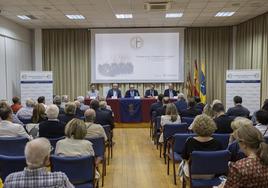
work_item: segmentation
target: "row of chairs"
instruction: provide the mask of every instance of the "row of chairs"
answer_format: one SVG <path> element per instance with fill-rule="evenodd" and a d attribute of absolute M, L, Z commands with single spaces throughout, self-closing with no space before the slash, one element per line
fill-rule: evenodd
<path fill-rule="evenodd" d="M 110 125 L 106 125 L 102 127 L 104 127 L 108 140 L 105 144 L 104 138 L 96 138 L 86 139 L 93 143 L 93 147 L 95 154 L 95 158 L 96 156 L 100 162 L 101 160 L 102 166 L 102 187 L 104 184 L 104 177 L 106 174 L 106 160 L 107 162 L 106 153 L 106 147 L 108 151 L 108 166 L 109 164 L 110 158 L 112 158 L 113 152 L 113 142 L 112 137 L 111 126 Z M 0 137 L 0 155 L 3 155 L 8 157 L 12 157 L 16 156 L 19 157 L 24 156 L 24 150 L 25 146 L 29 139 L 17 137 L 16 138 L 8 137 Z M 61 138 L 57 138 L 49 139 L 54 149 L 56 146 L 57 141 L 58 141 L 64 138 L 65 137 L 59 137 Z M 2 170 L 2 166 L 0 169 L 0 174 Z M 53 155 L 54 151 L 52 151 Z M 2 176 L 1 176 L 3 180 L 4 180 Z"/>

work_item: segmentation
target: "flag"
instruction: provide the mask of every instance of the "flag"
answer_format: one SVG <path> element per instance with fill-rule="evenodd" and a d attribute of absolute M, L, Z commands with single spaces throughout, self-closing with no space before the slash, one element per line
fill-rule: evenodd
<path fill-rule="evenodd" d="M 201 79 L 200 92 L 201 90 L 200 94 L 200 98 L 202 103 L 205 104 L 206 102 L 206 87 L 205 72 L 205 64 L 204 61 L 201 65 L 201 77 L 200 77 Z"/>
<path fill-rule="evenodd" d="M 190 71 L 189 70 L 187 77 L 186 88 L 187 92 L 187 96 L 188 98 L 193 96 L 193 84 L 192 83 Z"/>
<path fill-rule="evenodd" d="M 199 77 L 197 64 L 197 60 L 195 60 L 195 64 L 194 75 L 194 90 L 193 88 L 194 91 L 193 92 L 194 96 L 198 96 L 199 98 L 200 92 Z"/>

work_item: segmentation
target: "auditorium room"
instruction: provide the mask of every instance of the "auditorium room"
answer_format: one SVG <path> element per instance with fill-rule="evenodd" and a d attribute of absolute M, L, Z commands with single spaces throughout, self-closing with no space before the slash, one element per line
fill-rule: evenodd
<path fill-rule="evenodd" d="M 268 0 L 0 0 L 0 188 L 181 188 L 268 188 Z"/>

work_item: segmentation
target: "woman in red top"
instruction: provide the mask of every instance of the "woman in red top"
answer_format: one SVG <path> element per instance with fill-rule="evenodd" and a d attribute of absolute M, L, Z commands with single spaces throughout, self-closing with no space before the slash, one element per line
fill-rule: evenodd
<path fill-rule="evenodd" d="M 247 157 L 236 162 L 230 165 L 229 171 L 226 183 L 225 182 L 224 188 L 268 188 L 268 146 L 265 141 L 261 133 L 258 129 L 253 126 L 245 125 L 236 130 L 234 134 L 235 138 L 237 139 L 240 147 Z"/>
<path fill-rule="evenodd" d="M 13 104 L 12 106 L 11 104 L 11 106 L 13 113 L 15 113 L 16 114 L 19 109 L 23 107 L 22 106 L 20 102 L 20 98 L 16 96 L 12 98 Z"/>

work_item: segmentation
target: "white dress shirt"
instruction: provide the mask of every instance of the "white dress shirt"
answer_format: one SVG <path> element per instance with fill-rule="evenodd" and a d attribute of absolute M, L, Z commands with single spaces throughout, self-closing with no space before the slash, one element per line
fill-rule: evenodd
<path fill-rule="evenodd" d="M 22 125 L 13 123 L 9 121 L 5 120 L 4 120 L 0 122 L 0 137 L 25 137 L 29 139 L 31 139 L 31 138 L 27 133 Z"/>

